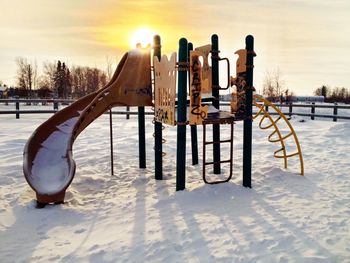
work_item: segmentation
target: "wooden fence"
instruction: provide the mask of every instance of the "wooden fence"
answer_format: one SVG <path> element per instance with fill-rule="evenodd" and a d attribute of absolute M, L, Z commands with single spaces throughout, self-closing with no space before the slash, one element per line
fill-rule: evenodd
<path fill-rule="evenodd" d="M 71 100 L 51 99 L 52 100 L 42 99 L 0 99 L 0 102 L 10 107 L 10 103 L 14 105 L 14 109 L 4 110 L 0 110 L 0 115 L 5 114 L 14 114 L 17 120 L 19 119 L 21 114 L 31 114 L 54 113 L 58 111 L 60 106 L 68 105 L 75 101 Z M 338 114 L 338 110 L 341 109 L 350 110 L 350 105 L 326 104 L 317 104 L 313 103 L 309 104 L 274 104 L 279 107 L 286 116 L 294 116 L 292 115 L 310 117 L 311 121 L 317 118 L 324 118 L 331 119 L 336 122 L 339 119 L 343 119 L 350 120 L 350 116 L 340 115 Z M 138 114 L 137 110 L 130 111 L 130 107 L 126 107 L 126 110 L 113 110 L 111 114 L 126 115 L 126 119 L 130 119 L 130 115 L 136 115 Z M 47 105 L 51 103 L 52 105 L 52 109 L 42 109 L 38 110 L 28 109 L 21 109 L 21 104 L 29 105 Z M 331 114 L 323 114 L 317 113 L 317 109 L 333 109 Z M 299 108 L 309 108 L 309 113 L 305 113 L 295 112 Z M 231 104 L 228 102 L 221 102 L 220 105 L 223 106 L 228 106 Z M 146 111 L 145 114 L 148 115 L 152 115 L 155 113 L 152 111 Z M 266 107 L 266 108 L 268 112 L 268 107 Z"/>

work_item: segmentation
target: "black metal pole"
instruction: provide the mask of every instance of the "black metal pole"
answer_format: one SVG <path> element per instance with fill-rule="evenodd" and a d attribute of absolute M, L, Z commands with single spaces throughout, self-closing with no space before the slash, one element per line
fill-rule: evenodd
<path fill-rule="evenodd" d="M 245 39 L 246 44 L 247 56 L 246 67 L 247 65 L 246 88 L 246 117 L 244 121 L 243 144 L 243 186 L 251 188 L 252 149 L 252 108 L 253 86 L 253 59 L 255 55 L 254 50 L 254 40 L 253 36 L 249 35 Z"/>
<path fill-rule="evenodd" d="M 218 109 L 219 109 L 220 105 L 219 104 L 219 56 L 218 37 L 215 33 L 211 38 L 212 46 L 212 96 L 214 97 L 213 106 Z M 215 174 L 220 174 L 221 172 L 220 157 L 220 143 L 214 143 L 213 146 L 214 173 Z M 220 140 L 220 125 L 218 124 L 213 124 L 213 141 L 215 142 L 219 142 Z"/>
<path fill-rule="evenodd" d="M 155 121 L 154 124 L 155 144 L 154 148 L 155 154 L 155 179 L 158 180 L 162 180 L 163 169 L 162 165 L 163 161 L 162 156 L 163 149 L 162 144 L 162 123 Z M 161 58 L 161 41 L 160 36 L 156 35 L 154 38 L 154 56 L 156 56 L 160 62 Z"/>
<path fill-rule="evenodd" d="M 139 106 L 138 109 L 138 122 L 139 150 L 139 168 L 146 168 L 146 152 L 145 133 L 145 107 L 143 106 Z"/>
<path fill-rule="evenodd" d="M 177 145 L 176 168 L 176 191 L 183 190 L 185 189 L 186 175 L 186 139 L 187 103 L 187 69 L 182 65 L 188 61 L 187 57 L 188 53 L 187 49 L 189 44 L 185 38 L 181 38 L 179 42 L 179 57 L 178 88 L 178 97 L 177 120 Z"/>

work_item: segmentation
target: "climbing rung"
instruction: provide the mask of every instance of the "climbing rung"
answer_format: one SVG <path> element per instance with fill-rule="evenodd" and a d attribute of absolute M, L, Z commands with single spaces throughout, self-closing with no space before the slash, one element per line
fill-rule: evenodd
<path fill-rule="evenodd" d="M 280 152 L 285 150 L 285 147 L 283 147 L 275 151 L 274 152 L 274 156 L 276 156 L 276 154 Z M 282 158 L 283 158 L 283 157 L 282 156 Z"/>
<path fill-rule="evenodd" d="M 266 116 L 264 115 L 259 124 L 260 129 L 264 129 L 262 130 L 268 129 L 275 125 L 282 117 L 280 116 L 275 120 L 271 121 L 271 124 L 267 126 L 263 127 L 262 128 L 262 124 L 263 120 L 268 116 L 266 114 Z"/>
<path fill-rule="evenodd" d="M 224 161 L 210 162 L 204 162 L 204 165 L 211 165 L 221 163 L 231 163 L 231 160 L 224 160 Z"/>
<path fill-rule="evenodd" d="M 277 131 L 276 129 L 273 133 L 272 132 L 268 138 L 268 141 L 271 142 L 279 142 L 286 139 L 292 135 L 294 134 L 291 132 L 284 136 L 284 137 L 276 139 L 271 139 L 272 135 L 273 137 L 274 135 Z"/>
<path fill-rule="evenodd" d="M 301 154 L 298 152 L 295 153 L 286 155 L 285 156 L 281 155 L 276 155 L 275 153 L 274 157 L 277 158 L 287 158 L 295 156 Z"/>
<path fill-rule="evenodd" d="M 231 143 L 231 141 L 229 138 L 228 140 L 216 141 L 209 142 L 205 142 L 206 145 L 211 144 L 216 144 L 227 143 Z"/>
<path fill-rule="evenodd" d="M 230 139 L 226 140 L 215 141 L 207 142 L 206 139 L 206 124 L 208 123 L 203 122 L 203 179 L 205 183 L 210 184 L 215 184 L 227 182 L 232 178 L 233 155 L 233 126 L 234 124 L 233 119 L 229 119 L 225 120 L 221 120 L 219 124 L 226 124 L 226 123 L 230 124 L 231 128 L 230 135 Z M 230 143 L 230 159 L 221 161 L 216 161 L 210 162 L 206 162 L 206 145 L 210 144 L 217 145 L 222 143 Z M 228 163 L 230 164 L 229 175 L 225 180 L 213 181 L 208 181 L 206 177 L 205 168 L 205 166 L 210 165 L 218 165 L 222 163 Z"/>

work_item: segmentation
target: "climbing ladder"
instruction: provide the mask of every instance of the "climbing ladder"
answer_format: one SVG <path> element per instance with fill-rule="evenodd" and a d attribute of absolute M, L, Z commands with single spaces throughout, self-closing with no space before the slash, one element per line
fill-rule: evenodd
<path fill-rule="evenodd" d="M 210 184 L 215 184 L 227 182 L 232 178 L 233 158 L 233 140 L 234 120 L 233 115 L 227 112 L 220 112 L 212 114 L 212 113 L 208 114 L 208 118 L 204 119 L 202 123 L 203 125 L 203 179 L 205 183 Z M 230 152 L 229 159 L 224 160 L 216 161 L 218 162 L 213 161 L 207 162 L 206 159 L 206 146 L 212 144 L 221 144 L 224 143 L 230 143 Z M 206 141 L 206 125 L 210 124 L 230 124 L 230 138 L 225 140 L 215 141 Z M 206 171 L 205 167 L 209 165 L 214 165 L 219 163 L 229 163 L 230 167 L 229 176 L 225 180 L 211 181 L 207 180 L 206 175 Z"/>
<path fill-rule="evenodd" d="M 284 160 L 284 167 L 287 168 L 288 164 L 288 158 L 295 156 L 299 156 L 300 164 L 300 174 L 304 176 L 304 166 L 302 154 L 300 145 L 296 134 L 292 126 L 284 114 L 272 103 L 258 95 L 254 95 L 253 103 L 259 110 L 253 117 L 255 120 L 258 116 L 263 115 L 259 122 L 259 128 L 265 130 L 272 128 L 275 130 L 268 136 L 268 141 L 274 143 L 279 141 L 282 147 L 274 152 L 274 158 L 280 158 Z M 286 145 L 285 141 L 290 137 L 294 138 L 297 150 L 293 153 L 287 154 Z M 289 131 L 286 135 L 282 135 L 282 134 L 277 124 L 281 119 L 288 125 Z M 278 115 L 277 119 L 273 119 L 270 114 L 265 107 L 271 107 Z M 269 124 L 263 127 L 263 124 L 265 120 L 269 120 Z"/>

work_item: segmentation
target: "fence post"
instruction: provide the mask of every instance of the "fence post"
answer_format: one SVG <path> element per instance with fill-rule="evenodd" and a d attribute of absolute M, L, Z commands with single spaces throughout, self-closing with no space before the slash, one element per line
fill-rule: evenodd
<path fill-rule="evenodd" d="M 338 108 L 337 105 L 339 104 L 335 103 L 334 102 L 333 114 L 335 117 L 333 117 L 333 121 L 336 122 L 337 122 L 337 118 L 336 115 L 337 117 L 338 112 Z"/>
<path fill-rule="evenodd" d="M 54 111 L 58 111 L 58 101 L 56 100 L 54 100 L 53 107 Z"/>
<path fill-rule="evenodd" d="M 126 119 L 130 119 L 130 114 L 127 112 L 130 112 L 130 106 L 126 106 L 126 111 L 127 111 L 126 115 Z"/>
<path fill-rule="evenodd" d="M 269 106 L 267 105 L 265 105 L 265 111 L 268 112 Z"/>
<path fill-rule="evenodd" d="M 292 117 L 293 106 L 291 102 L 289 105 L 289 117 Z"/>
<path fill-rule="evenodd" d="M 314 117 L 315 111 L 315 104 L 316 103 L 312 102 L 311 111 L 312 116 L 311 114 L 311 120 L 314 120 L 316 118 Z"/>
<path fill-rule="evenodd" d="M 19 99 L 17 98 L 16 98 L 16 104 L 15 102 L 16 108 L 16 119 L 19 119 L 20 117 L 19 109 L 20 109 L 19 103 Z"/>

